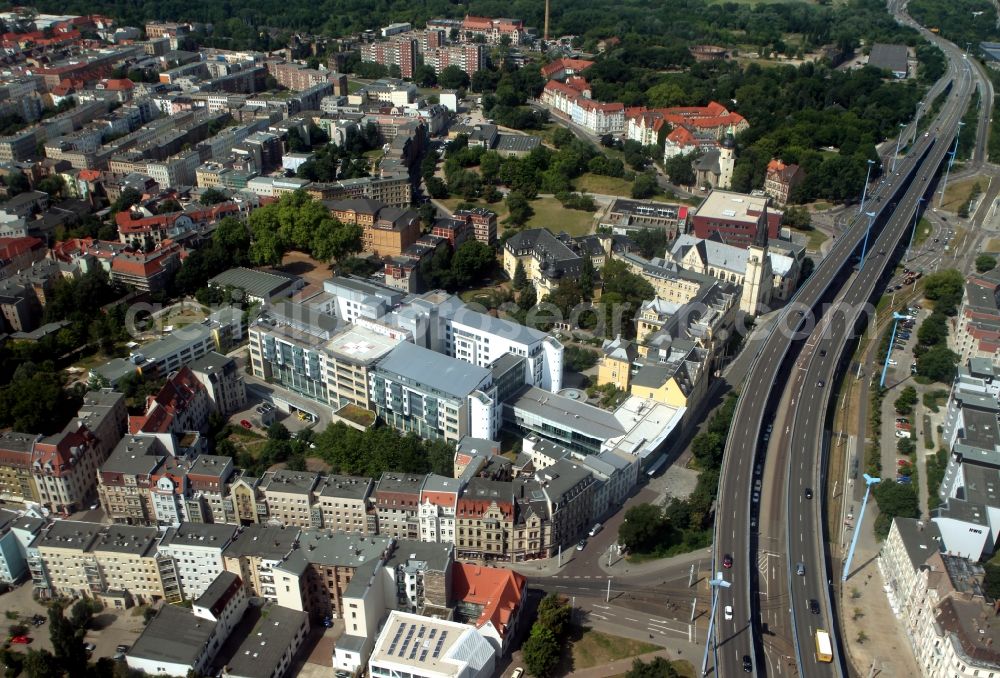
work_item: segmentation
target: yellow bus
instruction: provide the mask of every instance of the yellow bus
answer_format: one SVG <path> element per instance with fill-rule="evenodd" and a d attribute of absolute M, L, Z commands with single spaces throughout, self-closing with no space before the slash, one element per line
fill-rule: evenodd
<path fill-rule="evenodd" d="M 824 630 L 816 630 L 816 656 L 818 661 L 827 663 L 832 662 L 833 658 L 832 651 L 832 646 L 829 634 Z"/>

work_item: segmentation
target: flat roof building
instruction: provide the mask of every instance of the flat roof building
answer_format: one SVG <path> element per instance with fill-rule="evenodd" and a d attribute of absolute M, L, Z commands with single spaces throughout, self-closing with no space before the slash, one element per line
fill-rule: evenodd
<path fill-rule="evenodd" d="M 496 650 L 475 628 L 456 622 L 434 619 L 404 612 L 392 611 L 382 628 L 369 661 L 369 673 L 373 676 L 411 675 L 423 678 L 485 678 L 493 674 L 496 658 Z"/>

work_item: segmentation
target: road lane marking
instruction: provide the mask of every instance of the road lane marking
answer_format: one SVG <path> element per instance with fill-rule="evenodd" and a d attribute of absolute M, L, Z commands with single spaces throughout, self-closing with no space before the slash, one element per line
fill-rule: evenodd
<path fill-rule="evenodd" d="M 624 618 L 628 621 L 634 622 L 638 622 L 640 620 L 636 619 L 627 617 Z"/>

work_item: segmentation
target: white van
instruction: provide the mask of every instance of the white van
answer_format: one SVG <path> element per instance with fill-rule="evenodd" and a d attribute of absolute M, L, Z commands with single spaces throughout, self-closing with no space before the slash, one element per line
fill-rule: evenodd
<path fill-rule="evenodd" d="M 592 537 L 596 536 L 602 529 L 603 527 L 602 523 L 598 523 L 593 526 L 589 532 L 589 536 Z"/>

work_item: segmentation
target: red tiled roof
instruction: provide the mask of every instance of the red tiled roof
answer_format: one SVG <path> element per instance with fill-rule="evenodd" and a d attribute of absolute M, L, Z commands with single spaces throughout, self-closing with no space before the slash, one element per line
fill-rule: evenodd
<path fill-rule="evenodd" d="M 26 237 L 6 237 L 0 238 L 0 260 L 9 260 L 33 250 L 39 249 L 44 247 L 44 242 L 38 238 L 28 236 Z"/>
<path fill-rule="evenodd" d="M 83 181 L 87 181 L 89 182 L 98 180 L 102 177 L 102 173 L 100 170 L 92 169 L 83 169 L 78 172 L 78 178 Z"/>
<path fill-rule="evenodd" d="M 199 392 L 205 389 L 188 367 L 184 366 L 173 375 L 164 385 L 155 397 L 150 398 L 146 415 L 142 417 L 130 417 L 129 425 L 131 433 L 164 433 L 171 430 L 175 416 L 188 408 Z"/>
<path fill-rule="evenodd" d="M 561 58 L 541 67 L 541 71 L 542 75 L 547 78 L 560 71 L 565 70 L 579 73 L 593 66 L 595 62 L 581 59 L 577 59 Z"/>
<path fill-rule="evenodd" d="M 589 82 L 584 78 L 580 76 L 571 76 L 564 82 L 567 86 L 582 93 L 590 90 Z"/>
<path fill-rule="evenodd" d="M 482 606 L 482 611 L 475 624 L 478 629 L 488 623 L 492 623 L 501 637 L 505 637 L 520 608 L 526 584 L 526 577 L 511 570 L 460 563 L 454 563 L 452 579 L 452 589 L 455 599 Z"/>
<path fill-rule="evenodd" d="M 103 84 L 105 90 L 112 91 L 125 91 L 134 89 L 134 83 L 129 79 L 125 78 L 123 79 L 108 79 Z"/>

